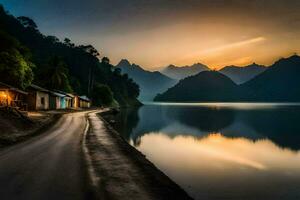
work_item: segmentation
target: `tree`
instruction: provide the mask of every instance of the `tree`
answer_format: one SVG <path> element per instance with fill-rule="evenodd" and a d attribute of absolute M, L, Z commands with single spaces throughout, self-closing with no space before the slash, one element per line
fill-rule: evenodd
<path fill-rule="evenodd" d="M 80 48 L 91 55 L 97 58 L 101 55 L 100 54 L 96 48 L 91 45 L 80 45 L 79 48 Z"/>
<path fill-rule="evenodd" d="M 110 59 L 107 57 L 103 57 L 101 61 L 102 64 L 109 64 L 110 63 Z"/>
<path fill-rule="evenodd" d="M 69 82 L 69 74 L 67 66 L 63 60 L 63 59 L 57 56 L 52 56 L 54 57 L 51 57 L 45 67 L 46 70 L 40 75 L 45 81 L 45 85 L 49 88 L 53 89 L 62 90 L 68 92 L 72 92 L 72 89 Z M 45 79 L 43 78 L 47 77 L 47 79 Z"/>
<path fill-rule="evenodd" d="M 31 57 L 31 52 L 25 47 L 20 44 L 16 39 L 8 35 L 7 33 L 0 31 L 0 79 L 1 81 L 12 85 L 18 87 L 25 88 L 30 85 L 33 79 L 33 74 L 32 69 L 35 65 L 30 61 Z"/>
<path fill-rule="evenodd" d="M 106 85 L 100 84 L 96 84 L 93 90 L 92 94 L 92 98 L 94 105 L 99 106 L 108 106 L 112 104 L 113 100 L 113 94 L 110 88 Z"/>
<path fill-rule="evenodd" d="M 68 38 L 65 38 L 64 40 L 64 44 L 69 47 L 75 47 L 75 44 L 71 42 L 72 41 Z"/>
<path fill-rule="evenodd" d="M 29 28 L 34 30 L 38 30 L 36 29 L 38 28 L 36 24 L 31 18 L 24 16 L 19 16 L 21 17 L 17 17 L 17 18 L 20 22 L 25 28 Z"/>

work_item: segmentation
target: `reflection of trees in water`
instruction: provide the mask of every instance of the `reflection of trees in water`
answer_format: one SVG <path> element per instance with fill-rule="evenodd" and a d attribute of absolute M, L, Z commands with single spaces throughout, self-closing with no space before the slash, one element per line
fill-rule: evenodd
<path fill-rule="evenodd" d="M 118 116 L 120 122 L 116 129 L 122 133 L 123 137 L 127 140 L 132 139 L 134 145 L 138 146 L 140 144 L 142 136 L 148 133 L 158 132 L 164 129 L 175 121 L 179 122 L 184 125 L 194 128 L 205 134 L 209 134 L 213 132 L 221 132 L 225 130 L 226 136 L 233 137 L 243 137 L 255 140 L 265 137 L 280 146 L 296 150 L 300 150 L 300 125 L 298 125 L 300 118 L 300 107 L 289 107 L 273 109 L 241 110 L 198 107 L 172 107 L 146 106 L 139 109 L 127 109 L 122 111 Z M 243 127 L 234 125 L 238 122 L 246 125 L 254 132 L 258 134 L 253 137 L 249 137 Z M 230 134 L 230 132 L 234 132 L 238 134 Z M 188 133 L 183 131 L 183 133 Z"/>
<path fill-rule="evenodd" d="M 224 109 L 220 109 L 212 107 L 213 108 L 205 107 L 190 107 L 188 108 L 178 108 L 177 112 L 176 113 L 170 112 L 169 118 L 175 118 L 173 119 L 177 120 L 183 124 L 196 128 L 202 131 L 208 132 L 217 132 L 225 128 L 230 125 L 234 122 L 235 115 L 235 111 L 234 110 Z"/>
<path fill-rule="evenodd" d="M 116 122 L 117 122 L 113 127 L 121 134 L 124 139 L 128 141 L 130 138 L 130 136 L 133 131 L 133 130 L 137 125 L 139 121 L 139 118 L 138 113 L 139 107 L 131 107 L 127 108 L 123 108 L 120 113 L 118 113 L 115 117 Z"/>
<path fill-rule="evenodd" d="M 280 109 L 260 110 L 248 111 L 244 111 L 243 116 L 243 121 L 253 128 L 255 131 L 269 139 L 280 146 L 285 147 L 296 150 L 300 150 L 300 107 L 286 107 Z"/>

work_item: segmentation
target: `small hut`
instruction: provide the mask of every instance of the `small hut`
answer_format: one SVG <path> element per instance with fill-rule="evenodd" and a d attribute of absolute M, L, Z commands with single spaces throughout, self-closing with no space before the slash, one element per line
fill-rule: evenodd
<path fill-rule="evenodd" d="M 91 103 L 90 100 L 87 96 L 79 96 L 79 107 L 82 108 L 90 108 Z"/>
<path fill-rule="evenodd" d="M 28 93 L 19 89 L 4 83 L 0 82 L 0 107 L 14 107 L 20 110 L 27 110 L 26 98 L 28 94 Z"/>
<path fill-rule="evenodd" d="M 65 109 L 66 105 L 65 107 L 65 99 L 66 95 L 56 92 L 50 91 L 49 94 L 49 109 Z"/>
<path fill-rule="evenodd" d="M 27 100 L 29 110 L 48 110 L 49 108 L 49 95 L 50 91 L 39 86 L 32 84 L 27 89 L 29 93 Z"/>
<path fill-rule="evenodd" d="M 66 101 L 65 105 L 66 105 L 65 107 L 69 109 L 74 108 L 72 109 L 77 109 L 79 106 L 79 96 L 78 96 L 74 94 L 61 91 L 57 90 L 55 91 L 57 92 L 65 95 L 65 103 Z"/>

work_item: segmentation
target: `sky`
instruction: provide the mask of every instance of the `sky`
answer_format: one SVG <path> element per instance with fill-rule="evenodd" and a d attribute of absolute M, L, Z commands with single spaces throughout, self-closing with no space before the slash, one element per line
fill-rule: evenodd
<path fill-rule="evenodd" d="M 203 63 L 214 69 L 218 69 L 228 65 L 236 65 L 243 66 L 255 62 L 261 64 L 269 65 L 279 58 L 288 56 L 295 53 L 300 53 L 300 0 L 295 0 L 0 0 L 0 4 L 4 5 L 5 9 L 15 16 L 27 16 L 32 18 L 37 24 L 41 32 L 47 35 L 54 35 L 62 39 L 67 37 L 77 44 L 92 44 L 99 50 L 102 56 L 108 56 L 114 65 L 124 58 L 147 69 L 152 70 L 171 64 L 180 66 L 189 65 L 199 62 Z"/>

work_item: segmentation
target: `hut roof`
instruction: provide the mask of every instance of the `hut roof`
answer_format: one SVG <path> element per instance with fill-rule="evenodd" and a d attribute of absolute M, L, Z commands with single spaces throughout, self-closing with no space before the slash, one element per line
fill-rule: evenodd
<path fill-rule="evenodd" d="M 24 91 L 9 85 L 4 83 L 0 82 L 0 90 L 9 90 L 19 93 L 27 95 L 28 93 Z"/>
<path fill-rule="evenodd" d="M 73 98 L 76 96 L 74 95 L 73 94 L 62 91 L 58 90 L 54 90 L 58 93 L 63 94 L 67 97 Z"/>
<path fill-rule="evenodd" d="M 65 97 L 66 95 L 56 92 L 52 91 L 50 91 L 50 94 L 53 96 L 61 97 Z"/>
<path fill-rule="evenodd" d="M 86 96 L 79 96 L 80 99 L 86 101 L 90 101 L 90 99 Z"/>
<path fill-rule="evenodd" d="M 36 85 L 32 84 L 28 87 L 37 91 L 49 93 L 50 91 L 46 89 Z"/>

